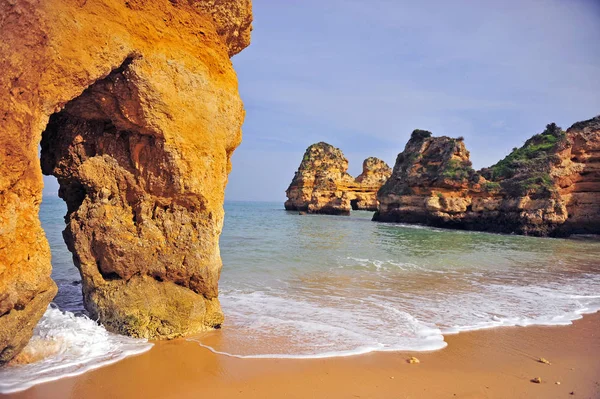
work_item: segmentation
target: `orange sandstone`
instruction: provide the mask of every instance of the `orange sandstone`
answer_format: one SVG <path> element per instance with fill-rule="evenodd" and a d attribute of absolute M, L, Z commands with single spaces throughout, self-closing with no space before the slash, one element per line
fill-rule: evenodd
<path fill-rule="evenodd" d="M 174 337 L 220 325 L 223 318 L 217 295 L 221 264 L 218 241 L 223 222 L 223 197 L 232 153 L 240 142 L 244 111 L 230 57 L 249 45 L 252 16 L 250 0 L 201 1 L 137 0 L 1 0 L 0 13 L 0 161 L 0 364 L 13 358 L 28 341 L 33 328 L 57 290 L 50 277 L 50 251 L 38 218 L 43 179 L 37 150 L 41 140 L 43 172 L 58 177 L 61 197 L 68 203 L 65 238 L 81 273 L 86 308 L 110 330 L 135 336 L 154 338 Z"/>
<path fill-rule="evenodd" d="M 358 210 L 377 210 L 376 192 L 391 174 L 391 170 L 385 162 L 375 157 L 367 158 L 363 163 L 363 172 L 355 179 L 347 172 L 348 162 L 341 150 L 323 142 L 309 146 L 295 175 L 286 192 L 288 199 L 285 203 L 285 209 L 290 210 L 306 211 L 310 213 L 335 214 L 348 215 L 351 209 Z"/>
<path fill-rule="evenodd" d="M 430 132 L 415 130 L 405 148 L 398 156 L 392 175 L 378 192 L 379 208 L 373 220 L 393 222 L 420 223 L 442 227 L 544 236 L 562 236 L 585 233 L 600 234 L 600 116 L 577 123 L 564 132 L 554 124 L 548 125 L 545 131 L 534 136 L 496 165 L 477 171 L 473 169 L 463 140 L 446 137 L 432 137 Z"/>

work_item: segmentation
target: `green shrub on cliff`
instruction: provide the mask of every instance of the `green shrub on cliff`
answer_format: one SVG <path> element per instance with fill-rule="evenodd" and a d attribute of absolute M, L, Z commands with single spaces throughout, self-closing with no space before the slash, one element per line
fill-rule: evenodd
<path fill-rule="evenodd" d="M 501 182 L 502 189 L 511 196 L 517 197 L 519 196 L 532 195 L 535 197 L 549 198 L 557 194 L 556 188 L 550 176 L 547 172 L 537 172 L 529 174 L 523 178 L 518 178 L 508 179 Z"/>
<path fill-rule="evenodd" d="M 411 136 L 411 140 L 422 140 L 428 138 L 432 136 L 432 134 L 430 131 L 418 129 L 416 129 L 412 132 Z"/>
<path fill-rule="evenodd" d="M 515 148 L 508 156 L 489 168 L 483 170 L 482 173 L 486 179 L 497 182 L 511 195 L 520 196 L 530 194 L 542 196 L 551 196 L 555 190 L 549 171 L 554 160 L 554 155 L 562 144 L 566 143 L 566 133 L 554 123 L 550 123 L 543 132 L 532 137 L 520 148 Z"/>
<path fill-rule="evenodd" d="M 500 184 L 501 183 L 493 182 L 484 182 L 482 186 L 484 190 L 489 191 L 487 192 L 499 191 L 501 187 Z"/>
<path fill-rule="evenodd" d="M 441 171 L 441 176 L 448 179 L 452 180 L 461 181 L 465 179 L 469 179 L 473 171 L 470 163 L 465 163 L 455 159 L 452 159 L 447 162 L 445 166 Z"/>
<path fill-rule="evenodd" d="M 494 180 L 510 178 L 523 171 L 534 167 L 541 162 L 547 161 L 551 152 L 556 149 L 557 145 L 565 140 L 566 136 L 564 131 L 554 123 L 547 125 L 545 131 L 532 137 L 520 148 L 516 148 L 506 157 L 488 169 L 490 179 Z"/>

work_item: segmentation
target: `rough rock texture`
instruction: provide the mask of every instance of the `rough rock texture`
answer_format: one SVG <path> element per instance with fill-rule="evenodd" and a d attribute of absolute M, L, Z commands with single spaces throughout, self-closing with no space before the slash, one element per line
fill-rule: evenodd
<path fill-rule="evenodd" d="M 392 173 L 392 169 L 385 162 L 378 158 L 374 157 L 369 157 L 363 161 L 362 172 L 355 180 L 353 185 L 348 190 L 348 197 L 350 200 L 351 209 L 356 210 L 362 210 L 375 211 L 379 208 L 376 194 L 380 187 L 385 183 Z"/>
<path fill-rule="evenodd" d="M 403 152 L 399 154 L 391 177 L 378 192 L 379 209 L 372 219 L 387 222 L 420 223 L 442 227 L 544 236 L 563 236 L 575 233 L 600 233 L 600 116 L 588 121 L 577 123 L 565 132 L 553 124 L 548 125 L 544 132 L 534 136 L 504 159 L 495 165 L 477 172 L 472 169 L 469 154 L 462 140 L 445 137 L 432 137 L 430 132 L 418 130 L 414 131 Z"/>
<path fill-rule="evenodd" d="M 187 0 L 188 3 L 202 11 L 212 15 L 217 31 L 227 46 L 229 55 L 232 56 L 240 52 L 245 48 L 249 46 L 253 20 L 251 0 Z M 186 0 L 175 0 L 175 3 L 180 2 L 184 3 Z"/>
<path fill-rule="evenodd" d="M 302 161 L 286 193 L 288 199 L 285 203 L 285 209 L 290 210 L 305 211 L 309 213 L 316 213 L 340 215 L 348 215 L 351 209 L 358 210 L 377 210 L 376 192 L 391 174 L 391 170 L 385 162 L 373 157 L 367 158 L 363 163 L 363 172 L 355 179 L 347 173 L 348 162 L 341 150 L 321 141 L 307 148 Z"/>
<path fill-rule="evenodd" d="M 566 206 L 568 217 L 564 224 L 559 228 L 563 234 L 580 233 L 587 233 L 600 234 L 600 115 L 593 119 L 576 123 L 566 131 L 568 144 L 560 156 L 560 163 L 551 170 L 550 174 L 558 189 L 561 199 Z"/>
<path fill-rule="evenodd" d="M 250 0 L 233 1 L 105 0 L 0 0 L 0 238 L 0 364 L 10 359 L 27 343 L 33 328 L 57 290 L 50 277 L 50 251 L 38 218 L 42 184 L 38 145 L 42 142 L 43 172 L 59 177 L 60 195 L 69 205 L 64 236 L 82 276 L 85 304 L 90 313 L 112 331 L 148 338 L 173 337 L 220 325 L 223 318 L 217 298 L 217 286 L 221 265 L 218 242 L 223 220 L 222 204 L 232 151 L 239 145 L 244 112 L 237 88 L 237 79 L 229 57 L 248 45 L 251 17 Z"/>

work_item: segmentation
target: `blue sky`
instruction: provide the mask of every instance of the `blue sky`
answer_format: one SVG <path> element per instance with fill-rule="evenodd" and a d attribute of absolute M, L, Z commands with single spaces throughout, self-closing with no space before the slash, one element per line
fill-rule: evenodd
<path fill-rule="evenodd" d="M 350 174 L 360 174 L 362 160 L 370 155 L 380 157 L 391 165 L 415 128 L 431 130 L 435 135 L 464 136 L 475 168 L 492 165 L 552 121 L 565 128 L 577 121 L 587 119 L 600 113 L 600 0 L 481 1 L 303 0 L 254 0 L 254 27 L 251 46 L 233 58 L 247 112 L 242 145 L 235 151 L 226 200 L 285 200 L 285 191 L 308 145 L 322 140 L 341 148 L 350 162 Z"/>

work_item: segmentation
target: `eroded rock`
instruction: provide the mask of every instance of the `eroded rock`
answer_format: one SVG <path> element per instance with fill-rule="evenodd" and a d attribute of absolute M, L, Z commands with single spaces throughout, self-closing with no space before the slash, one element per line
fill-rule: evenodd
<path fill-rule="evenodd" d="M 41 199 L 42 177 L 37 149 L 41 139 L 43 172 L 58 177 L 61 196 L 69 206 L 64 235 L 81 275 L 86 309 L 110 330 L 139 337 L 170 338 L 217 326 L 224 320 L 217 298 L 221 262 L 218 243 L 223 221 L 223 198 L 232 151 L 240 144 L 244 109 L 237 90 L 237 79 L 229 57 L 248 45 L 252 18 L 249 0 L 232 1 L 107 0 L 89 1 L 63 0 L 17 0 L 0 2 L 0 70 L 0 169 L 0 363 L 10 360 L 27 342 L 34 326 L 57 290 L 50 277 L 50 252 L 37 216 Z"/>
<path fill-rule="evenodd" d="M 399 154 L 392 175 L 378 192 L 379 208 L 373 220 L 389 222 L 419 223 L 442 227 L 544 236 L 563 236 L 575 233 L 600 233 L 600 116 L 587 121 L 576 123 L 565 132 L 553 124 L 548 125 L 544 132 L 534 136 L 504 159 L 491 167 L 476 171 L 472 169 L 469 154 L 462 140 L 445 137 L 432 137 L 430 132 L 416 130 L 412 135 L 403 152 Z"/>
<path fill-rule="evenodd" d="M 363 163 L 363 172 L 355 179 L 347 173 L 348 162 L 341 150 L 321 141 L 308 147 L 299 168 L 286 192 L 288 199 L 285 203 L 286 210 L 296 210 L 314 213 L 341 215 L 347 215 L 352 210 L 377 210 L 376 192 L 391 174 L 391 170 L 387 164 L 378 158 L 372 157 L 366 159 Z"/>
<path fill-rule="evenodd" d="M 565 234 L 577 233 L 582 234 L 600 234 L 600 115 L 590 120 L 576 123 L 568 129 L 566 133 L 568 144 L 564 150 L 559 154 L 560 160 L 552 169 L 550 174 L 559 192 L 562 201 L 565 205 L 568 217 L 559 230 Z"/>

